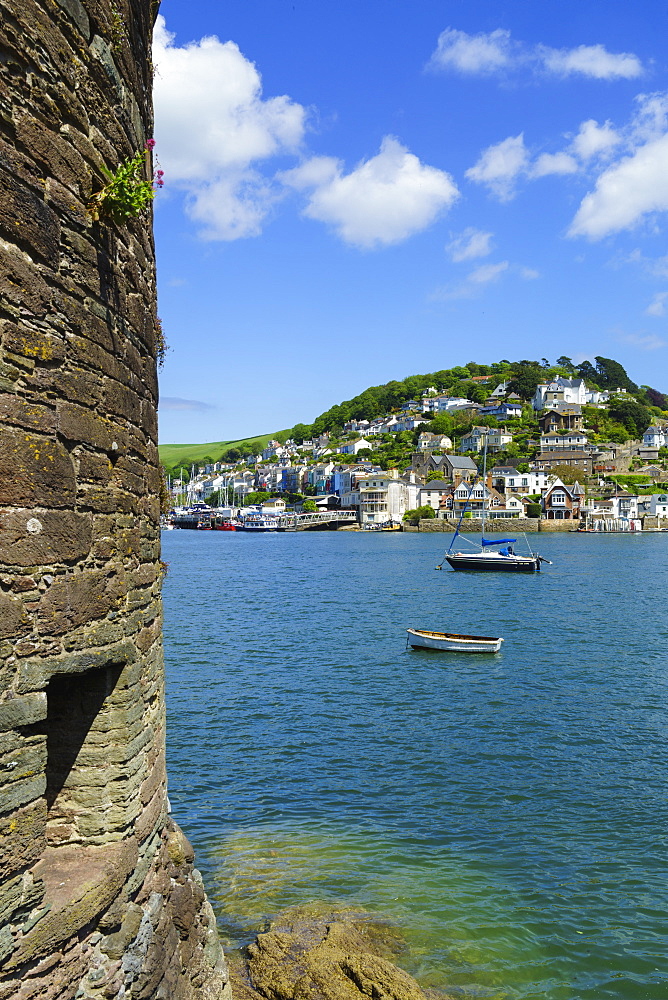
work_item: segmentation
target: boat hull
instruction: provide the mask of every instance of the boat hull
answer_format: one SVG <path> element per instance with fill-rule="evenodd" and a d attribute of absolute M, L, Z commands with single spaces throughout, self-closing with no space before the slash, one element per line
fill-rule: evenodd
<path fill-rule="evenodd" d="M 499 651 L 504 640 L 499 637 L 481 637 L 429 631 L 425 630 L 407 629 L 408 642 L 414 649 L 427 649 L 454 652 L 477 653 L 495 653 Z"/>
<path fill-rule="evenodd" d="M 481 554 L 456 553 L 446 556 L 446 560 L 454 570 L 508 572 L 540 572 L 540 558 L 536 556 L 502 556 L 496 553 Z"/>

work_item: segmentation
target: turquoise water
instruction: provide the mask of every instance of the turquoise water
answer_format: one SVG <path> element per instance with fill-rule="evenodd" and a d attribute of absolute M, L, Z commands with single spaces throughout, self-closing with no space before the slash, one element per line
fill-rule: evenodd
<path fill-rule="evenodd" d="M 178 531 L 163 533 L 163 557 L 171 566 L 164 587 L 170 792 L 174 814 L 192 840 L 224 937 L 232 948 L 249 941 L 265 919 L 288 905 L 316 900 L 366 907 L 400 923 L 411 946 L 403 964 L 422 983 L 461 998 L 666 1000 L 668 996 L 667 856 L 668 802 L 666 739 L 668 732 L 668 535 L 539 536 L 539 551 L 555 563 L 539 575 L 515 576 L 433 572 L 443 553 L 445 535 L 331 532 L 257 535 Z M 405 650 L 406 626 L 504 635 L 503 653 L 478 657 Z"/>

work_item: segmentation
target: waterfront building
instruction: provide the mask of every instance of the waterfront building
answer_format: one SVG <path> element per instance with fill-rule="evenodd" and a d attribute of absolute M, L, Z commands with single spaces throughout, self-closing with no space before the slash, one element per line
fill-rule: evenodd
<path fill-rule="evenodd" d="M 361 478 L 358 483 L 359 493 L 360 522 L 363 527 L 368 524 L 400 523 L 405 512 L 417 506 L 418 486 L 408 479 L 399 478 L 395 469 L 385 472 L 375 472 Z"/>
<path fill-rule="evenodd" d="M 584 501 L 584 490 L 577 481 L 571 485 L 564 484 L 559 478 L 544 492 L 541 503 L 544 517 L 550 520 L 572 520 L 579 519 L 582 505 Z"/>
<path fill-rule="evenodd" d="M 511 466 L 495 466 L 490 473 L 491 482 L 495 489 L 504 494 L 525 495 L 536 495 L 545 491 L 554 478 L 546 471 L 530 471 L 521 473 L 515 468 Z"/>

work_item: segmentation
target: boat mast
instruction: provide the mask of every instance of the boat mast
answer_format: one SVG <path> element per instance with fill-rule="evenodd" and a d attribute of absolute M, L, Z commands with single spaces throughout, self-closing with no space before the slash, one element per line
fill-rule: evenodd
<path fill-rule="evenodd" d="M 484 547 L 482 544 L 484 541 L 485 521 L 486 517 L 486 491 L 487 487 L 486 480 L 487 452 L 488 435 L 489 431 L 485 432 L 484 439 L 483 466 L 483 495 L 481 537 L 481 551 Z"/>

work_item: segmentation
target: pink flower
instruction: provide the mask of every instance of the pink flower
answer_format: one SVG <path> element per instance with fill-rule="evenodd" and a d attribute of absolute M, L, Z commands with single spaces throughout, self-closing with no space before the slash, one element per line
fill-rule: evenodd
<path fill-rule="evenodd" d="M 151 138 L 147 140 L 145 144 L 145 148 L 150 151 L 151 150 L 155 147 L 156 143 L 154 139 L 152 138 Z"/>
<path fill-rule="evenodd" d="M 164 171 L 159 169 L 158 171 L 157 169 L 156 176 L 159 177 L 163 177 L 164 175 Z"/>

